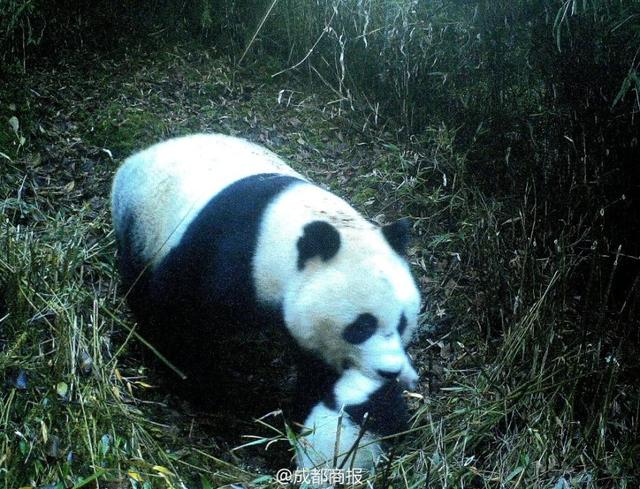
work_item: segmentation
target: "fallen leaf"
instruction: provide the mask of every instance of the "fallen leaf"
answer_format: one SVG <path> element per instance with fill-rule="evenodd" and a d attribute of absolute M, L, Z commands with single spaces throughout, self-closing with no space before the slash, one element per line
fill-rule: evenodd
<path fill-rule="evenodd" d="M 16 116 L 12 116 L 8 121 L 13 130 L 16 133 L 16 135 L 19 130 L 19 121 L 17 117 Z"/>
<path fill-rule="evenodd" d="M 156 465 L 152 467 L 152 469 L 160 473 L 165 475 L 172 476 L 173 474 L 170 470 L 163 466 Z"/>
<path fill-rule="evenodd" d="M 68 393 L 68 385 L 64 382 L 59 382 L 56 386 L 56 391 L 58 395 L 62 398 L 66 398 L 66 397 Z"/>
<path fill-rule="evenodd" d="M 127 473 L 128 476 L 138 482 L 142 482 L 144 481 L 140 474 L 132 470 L 129 470 Z"/>

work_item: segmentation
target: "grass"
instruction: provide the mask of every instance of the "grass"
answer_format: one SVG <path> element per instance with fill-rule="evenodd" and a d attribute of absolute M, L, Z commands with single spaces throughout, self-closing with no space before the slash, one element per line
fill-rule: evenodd
<path fill-rule="evenodd" d="M 178 473 L 187 456 L 166 451 L 168 447 L 176 446 L 179 430 L 145 414 L 157 403 L 137 400 L 139 393 L 149 388 L 144 367 L 130 362 L 123 356 L 131 339 L 130 326 L 125 324 L 121 301 L 116 291 L 117 277 L 113 269 L 113 241 L 106 205 L 96 210 L 87 205 L 61 206 L 60 192 L 47 193 L 42 187 L 32 187 L 33 182 L 27 174 L 23 198 L 4 200 L 2 218 L 2 293 L 4 310 L 2 328 L 4 347 L 0 361 L 5 393 L 0 406 L 2 428 L 0 437 L 1 471 L 0 481 L 7 488 L 56 483 L 51 487 L 84 487 L 92 484 L 91 480 L 145 480 L 175 485 Z M 228 473 L 235 476 L 240 470 L 231 471 L 221 462 L 210 462 L 203 475 L 219 482 Z M 38 208 L 50 204 L 56 212 L 45 213 Z M 18 173 L 20 162 L 10 169 Z"/>
<path fill-rule="evenodd" d="M 271 452 L 279 446 L 289 456 L 286 428 L 277 414 L 257 422 L 196 410 L 159 385 L 159 374 L 141 361 L 144 350 L 118 288 L 108 197 L 111 174 L 126 155 L 157 140 L 193 131 L 217 131 L 241 135 L 272 148 L 304 173 L 344 196 L 369 217 L 382 223 L 404 214 L 413 216 L 415 238 L 409 257 L 426 303 L 419 334 L 411 350 L 422 381 L 411 400 L 412 427 L 377 474 L 376 484 L 396 487 L 553 488 L 638 487 L 638 430 L 640 398 L 627 355 L 606 330 L 625 323 L 627 316 L 607 309 L 592 317 L 583 302 L 609 294 L 590 274 L 601 273 L 597 256 L 575 239 L 592 228 L 566 226 L 550 238 L 543 221 L 564 218 L 571 208 L 540 216 L 534 188 L 502 199 L 488 196 L 474 180 L 468 156 L 456 149 L 457 132 L 443 126 L 432 127 L 409 142 L 401 143 L 382 129 L 366 129 L 331 103 L 335 93 L 307 89 L 294 78 L 269 78 L 258 64 L 237 69 L 215 52 L 186 46 L 155 52 L 135 50 L 105 58 L 90 53 L 68 54 L 59 65 L 50 60 L 2 89 L 2 119 L 19 118 L 19 132 L 6 125 L 0 133 L 0 206 L 0 373 L 3 389 L 0 399 L 0 487 L 136 487 L 218 487 L 230 484 L 276 488 Z M 240 441 L 219 435 L 230 425 L 240 434 L 256 436 Z M 581 296 L 571 285 L 577 276 L 586 284 Z M 231 450 L 249 440 L 253 446 Z"/>

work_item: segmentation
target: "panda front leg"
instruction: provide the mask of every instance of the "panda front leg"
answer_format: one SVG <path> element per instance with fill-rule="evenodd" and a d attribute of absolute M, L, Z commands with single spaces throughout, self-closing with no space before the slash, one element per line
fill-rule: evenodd
<path fill-rule="evenodd" d="M 330 386 L 320 402 L 316 403 L 310 410 L 304 421 L 305 428 L 296 448 L 296 456 L 297 464 L 300 469 L 325 468 L 359 469 L 365 471 L 372 471 L 384 452 L 379 438 L 404 431 L 408 423 L 408 415 L 405 401 L 402 396 L 402 389 L 396 381 L 373 380 L 354 369 L 348 369 Z"/>

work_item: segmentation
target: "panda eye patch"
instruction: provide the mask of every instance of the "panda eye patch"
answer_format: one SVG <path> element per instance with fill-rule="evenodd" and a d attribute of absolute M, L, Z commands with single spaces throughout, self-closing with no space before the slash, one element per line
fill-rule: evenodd
<path fill-rule="evenodd" d="M 406 317 L 404 313 L 402 313 L 398 326 L 398 331 L 400 335 L 402 335 L 406 329 L 407 325 L 407 321 Z"/>
<path fill-rule="evenodd" d="M 368 313 L 364 313 L 359 315 L 357 319 L 346 327 L 342 334 L 343 339 L 352 344 L 358 344 L 362 343 L 371 337 L 375 332 L 377 328 L 377 319 L 372 315 Z"/>

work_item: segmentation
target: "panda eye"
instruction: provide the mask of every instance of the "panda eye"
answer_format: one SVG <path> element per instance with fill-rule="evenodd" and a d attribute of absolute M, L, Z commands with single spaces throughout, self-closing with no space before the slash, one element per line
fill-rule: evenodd
<path fill-rule="evenodd" d="M 407 321 L 406 317 L 403 312 L 402 314 L 398 325 L 398 331 L 400 335 L 402 335 L 406 329 L 407 325 Z"/>
<path fill-rule="evenodd" d="M 346 327 L 342 334 L 343 339 L 352 344 L 358 344 L 362 343 L 371 337 L 375 332 L 377 328 L 377 319 L 371 314 L 366 313 L 358 316 L 357 319 Z"/>

